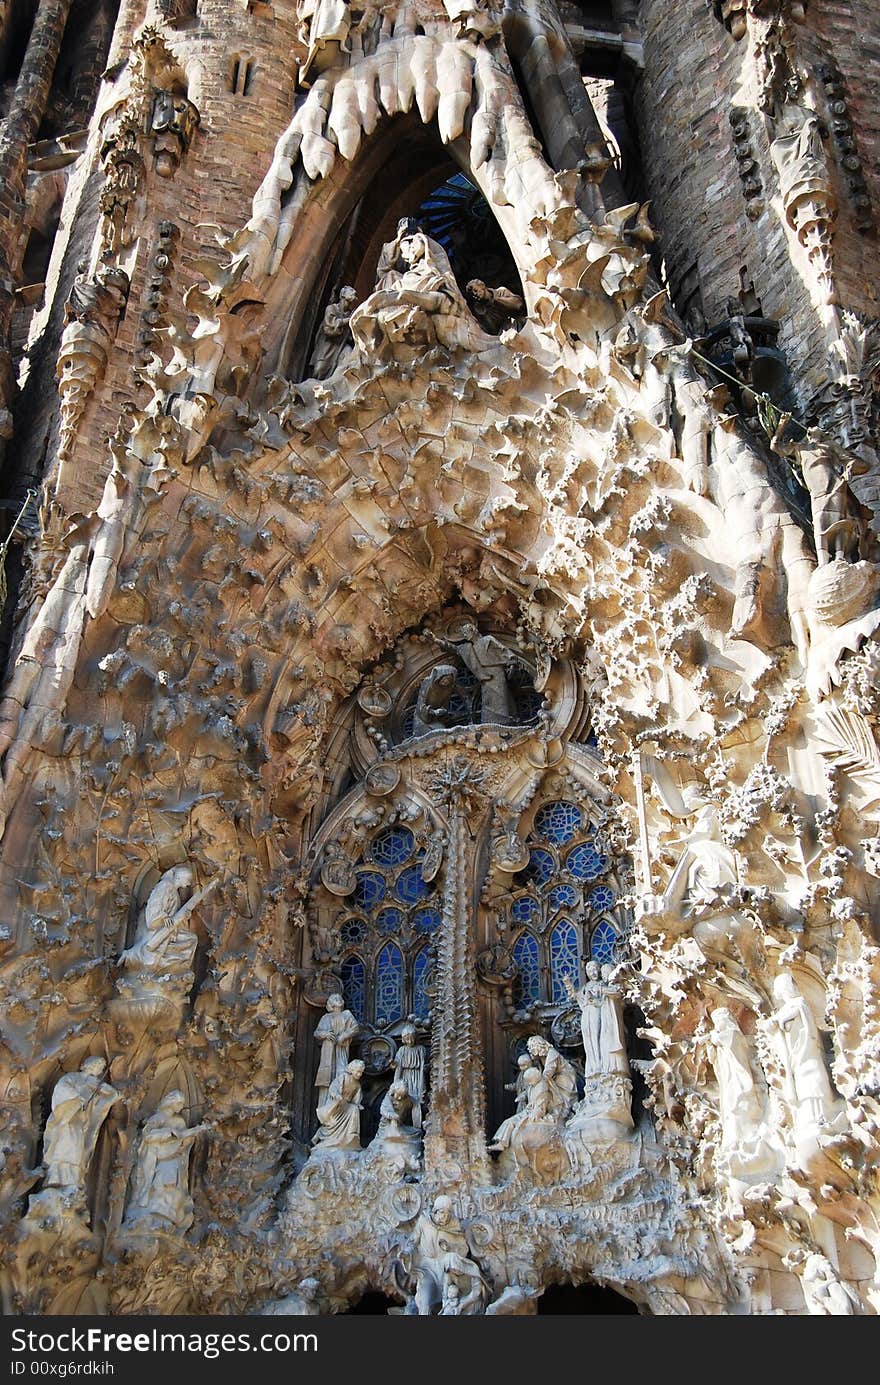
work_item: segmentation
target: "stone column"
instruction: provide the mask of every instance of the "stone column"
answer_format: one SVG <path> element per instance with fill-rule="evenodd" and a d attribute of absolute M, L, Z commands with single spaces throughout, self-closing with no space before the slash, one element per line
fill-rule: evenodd
<path fill-rule="evenodd" d="M 34 143 L 47 105 L 53 76 L 72 0 L 40 0 L 8 115 L 0 133 L 0 410 L 8 409 L 13 396 L 15 384 L 10 341 L 10 329 L 15 303 L 15 289 L 21 251 L 21 225 L 24 212 L 29 146 Z"/>
<path fill-rule="evenodd" d="M 478 806 L 481 772 L 465 756 L 456 756 L 434 778 L 433 791 L 446 808 L 449 822 L 442 907 L 442 921 L 436 964 L 436 983 L 432 1006 L 430 1111 L 425 1134 L 425 1169 L 443 1174 L 453 1160 L 466 1174 L 486 1176 L 488 1165 L 485 1131 L 485 1083 L 477 1021 L 476 976 L 473 908 L 468 884 L 472 877 L 472 847 L 467 825 L 468 814 Z"/>

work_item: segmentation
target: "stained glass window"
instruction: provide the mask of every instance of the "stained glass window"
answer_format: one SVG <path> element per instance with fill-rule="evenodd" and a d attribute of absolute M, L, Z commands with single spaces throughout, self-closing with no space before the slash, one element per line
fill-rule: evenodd
<path fill-rule="evenodd" d="M 574 801 L 554 800 L 537 806 L 528 840 L 529 863 L 515 881 L 523 892 L 514 894 L 507 907 L 508 927 L 517 940 L 512 949 L 520 973 L 513 986 L 517 1006 L 536 999 L 552 1005 L 568 1005 L 566 978 L 576 987 L 580 984 L 582 959 L 592 955 L 602 962 L 619 960 L 621 943 L 621 926 L 610 913 L 618 904 L 619 887 L 616 878 L 608 879 L 611 863 L 598 830 L 591 822 L 587 811 Z"/>
<path fill-rule="evenodd" d="M 591 907 L 597 911 L 607 910 L 613 906 L 616 898 L 615 892 L 608 885 L 600 885 L 592 890 L 588 897 L 588 901 Z"/>
<path fill-rule="evenodd" d="M 539 809 L 534 821 L 534 830 L 537 835 L 557 844 L 563 844 L 569 841 L 580 829 L 583 815 L 581 810 L 574 802 L 556 801 L 544 805 Z"/>
<path fill-rule="evenodd" d="M 414 911 L 411 917 L 412 926 L 417 932 L 427 934 L 433 933 L 440 925 L 440 913 L 435 907 L 423 907 Z"/>
<path fill-rule="evenodd" d="M 531 850 L 529 863 L 526 869 L 528 876 L 538 884 L 543 884 L 552 878 L 556 870 L 556 863 L 554 857 L 549 851 L 536 847 Z"/>
<path fill-rule="evenodd" d="M 555 1003 L 561 1003 L 567 1000 L 568 995 L 565 983 L 566 976 L 576 988 L 578 981 L 579 971 L 578 944 L 577 933 L 572 923 L 566 919 L 562 919 L 553 928 L 550 934 L 549 941 L 551 988 L 551 1000 Z"/>
<path fill-rule="evenodd" d="M 359 871 L 356 877 L 356 887 L 351 898 L 356 907 L 366 910 L 370 910 L 382 901 L 386 892 L 386 886 L 383 876 L 375 872 Z"/>
<path fill-rule="evenodd" d="M 564 908 L 571 909 L 577 905 L 580 893 L 572 886 L 566 883 L 561 883 L 553 886 L 548 892 L 547 897 L 551 907 L 554 912 Z"/>
<path fill-rule="evenodd" d="M 340 938 L 343 946 L 356 946 L 363 942 L 367 935 L 367 926 L 364 920 L 358 919 L 347 919 L 340 928 Z"/>
<path fill-rule="evenodd" d="M 414 865 L 402 872 L 396 881 L 395 892 L 397 898 L 406 904 L 414 904 L 426 898 L 431 893 L 431 886 L 423 880 L 420 867 Z"/>
<path fill-rule="evenodd" d="M 339 939 L 344 955 L 341 971 L 348 1006 L 364 1025 L 384 1029 L 414 1012 L 427 1019 L 430 999 L 426 986 L 430 955 L 424 940 L 436 934 L 442 919 L 436 899 L 438 884 L 422 879 L 422 863 L 426 855 L 425 836 L 419 841 L 411 827 L 394 822 L 379 829 L 355 864 L 356 885 L 346 911 L 337 915 Z"/>
<path fill-rule="evenodd" d="M 591 880 L 602 874 L 608 865 L 607 857 L 599 852 L 591 841 L 587 841 L 574 846 L 569 852 L 566 858 L 565 865 L 569 872 L 579 880 Z"/>
<path fill-rule="evenodd" d="M 399 932 L 402 925 L 404 916 L 401 910 L 394 908 L 384 908 L 377 914 L 375 922 L 379 932 L 386 935 Z"/>
<path fill-rule="evenodd" d="M 612 963 L 616 960 L 617 955 L 618 933 L 609 920 L 602 920 L 593 931 L 591 942 L 591 957 L 601 964 Z"/>
<path fill-rule="evenodd" d="M 359 956 L 351 955 L 344 959 L 340 968 L 343 987 L 343 996 L 347 1007 L 355 1017 L 362 1022 L 366 1019 L 366 966 Z"/>
<path fill-rule="evenodd" d="M 515 899 L 511 907 L 511 916 L 518 923 L 526 923 L 531 921 L 539 915 L 539 907 L 536 899 L 529 895 L 522 895 Z"/>
<path fill-rule="evenodd" d="M 403 1006 L 403 960 L 400 949 L 392 943 L 383 947 L 379 953 L 376 965 L 376 983 L 375 1022 L 378 1026 L 391 1024 L 402 1018 Z"/>
<path fill-rule="evenodd" d="M 396 866 L 402 864 L 412 852 L 415 844 L 413 834 L 409 829 L 399 826 L 387 828 L 376 835 L 370 849 L 371 858 L 380 866 Z"/>
<path fill-rule="evenodd" d="M 413 992 L 412 1011 L 419 1019 L 427 1020 L 430 1012 L 430 997 L 428 991 L 432 962 L 429 947 L 423 947 L 416 955 L 413 961 Z"/>
<path fill-rule="evenodd" d="M 523 931 L 513 945 L 513 955 L 518 967 L 518 973 L 514 986 L 514 1002 L 517 1007 L 521 1007 L 529 1003 L 540 999 L 540 971 L 538 942 L 534 935 L 527 931 Z"/>

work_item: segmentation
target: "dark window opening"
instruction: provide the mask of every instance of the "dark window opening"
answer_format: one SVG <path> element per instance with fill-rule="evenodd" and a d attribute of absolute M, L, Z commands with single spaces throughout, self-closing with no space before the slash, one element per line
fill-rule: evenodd
<path fill-rule="evenodd" d="M 637 1305 L 614 1290 L 595 1284 L 588 1283 L 580 1286 L 565 1284 L 551 1286 L 538 1299 L 537 1315 L 563 1315 L 570 1314 L 595 1315 L 640 1314 Z"/>

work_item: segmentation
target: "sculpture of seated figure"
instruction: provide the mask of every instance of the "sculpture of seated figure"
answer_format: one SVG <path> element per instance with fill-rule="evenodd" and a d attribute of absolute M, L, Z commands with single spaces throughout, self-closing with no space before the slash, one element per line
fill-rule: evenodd
<path fill-rule="evenodd" d="M 420 685 L 417 696 L 413 720 L 413 736 L 422 736 L 441 729 L 448 728 L 452 723 L 452 715 L 448 706 L 457 686 L 457 670 L 452 665 L 440 664 L 431 669 Z"/>
<path fill-rule="evenodd" d="M 491 333 L 498 334 L 507 326 L 513 325 L 513 319 L 524 311 L 524 303 L 522 298 L 503 286 L 496 288 L 489 287 L 481 279 L 473 279 L 466 284 L 466 294 L 474 314 L 478 321 Z"/>
<path fill-rule="evenodd" d="M 420 1151 L 420 1135 L 413 1118 L 413 1102 L 404 1082 L 397 1080 L 392 1082 L 380 1105 L 380 1119 L 377 1132 L 371 1144 L 378 1152 L 418 1158 Z"/>
<path fill-rule="evenodd" d="M 160 1002 L 178 1008 L 183 1005 L 194 983 L 193 960 L 198 943 L 198 936 L 189 926 L 189 919 L 196 908 L 220 882 L 216 879 L 181 905 L 180 891 L 193 883 L 193 874 L 189 865 L 179 865 L 167 870 L 150 893 L 139 921 L 133 944 L 120 955 L 119 964 L 123 974 L 119 981 L 119 991 L 127 1000 Z"/>
<path fill-rule="evenodd" d="M 425 234 L 411 218 L 400 221 L 395 239 L 384 246 L 378 267 L 377 288 L 351 315 L 350 326 L 355 345 L 363 358 L 410 363 L 431 348 L 439 346 L 451 350 L 460 348 L 474 353 L 497 347 L 497 339 L 485 333 L 474 318 L 457 284 L 449 259 L 440 245 Z"/>
<path fill-rule="evenodd" d="M 313 1154 L 335 1151 L 352 1151 L 361 1149 L 360 1126 L 362 1104 L 361 1085 L 365 1064 L 360 1060 L 352 1060 L 341 1073 L 332 1080 L 325 1100 L 317 1106 L 319 1129 L 312 1138 L 312 1143 L 315 1147 Z"/>

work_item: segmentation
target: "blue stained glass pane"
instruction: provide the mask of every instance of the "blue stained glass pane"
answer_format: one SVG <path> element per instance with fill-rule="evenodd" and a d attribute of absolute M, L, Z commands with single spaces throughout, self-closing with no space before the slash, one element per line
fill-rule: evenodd
<path fill-rule="evenodd" d="M 430 892 L 431 886 L 422 879 L 421 872 L 418 866 L 408 868 L 402 872 L 397 881 L 395 891 L 398 899 L 407 904 L 414 904 L 425 898 Z"/>
<path fill-rule="evenodd" d="M 535 834 L 555 843 L 561 844 L 569 841 L 579 831 L 582 820 L 582 810 L 574 803 L 563 801 L 555 801 L 542 806 L 536 815 L 534 822 L 534 830 Z"/>
<path fill-rule="evenodd" d="M 351 946 L 360 944 L 365 939 L 367 932 L 367 927 L 364 921 L 359 919 L 346 919 L 340 927 L 340 940 L 343 946 Z"/>
<path fill-rule="evenodd" d="M 384 898 L 386 891 L 385 881 L 382 876 L 374 872 L 358 872 L 356 877 L 357 883 L 352 899 L 356 907 L 368 910 L 379 904 Z"/>
<path fill-rule="evenodd" d="M 359 1021 L 363 1022 L 365 1018 L 366 998 L 366 968 L 360 957 L 353 955 L 344 959 L 340 968 L 345 1005 Z"/>
<path fill-rule="evenodd" d="M 552 887 L 548 893 L 548 899 L 552 910 L 558 910 L 564 908 L 573 908 L 578 902 L 578 891 L 572 886 L 566 883 L 561 883 Z"/>
<path fill-rule="evenodd" d="M 518 967 L 518 973 L 513 989 L 514 1004 L 518 1007 L 540 999 L 540 977 L 538 944 L 536 938 L 525 930 L 516 940 L 513 947 L 513 955 Z"/>
<path fill-rule="evenodd" d="M 583 842 L 570 849 L 565 864 L 570 873 L 579 879 L 586 880 L 594 879 L 605 871 L 608 865 L 608 860 L 607 856 L 598 852 L 592 842 Z"/>
<path fill-rule="evenodd" d="M 537 917 L 539 910 L 538 903 L 534 897 L 524 895 L 516 899 L 511 906 L 511 916 L 516 923 L 526 923 Z"/>
<path fill-rule="evenodd" d="M 376 989 L 375 1024 L 382 1025 L 394 1023 L 402 1017 L 403 1001 L 403 962 L 401 952 L 395 944 L 389 943 L 384 946 L 379 954 L 376 965 Z"/>
<path fill-rule="evenodd" d="M 385 908 L 378 913 L 375 920 L 376 927 L 379 932 L 386 935 L 398 932 L 403 922 L 403 913 L 397 908 Z"/>
<path fill-rule="evenodd" d="M 413 927 L 418 933 L 429 934 L 438 929 L 440 922 L 440 914 L 437 909 L 430 907 L 423 907 L 415 911 L 410 919 Z"/>
<path fill-rule="evenodd" d="M 563 1002 L 569 997 L 564 983 L 567 976 L 576 987 L 578 978 L 578 947 L 576 930 L 570 920 L 562 919 L 552 929 L 549 939 L 551 986 L 551 998 L 554 1003 Z"/>
<path fill-rule="evenodd" d="M 608 885 L 600 885 L 591 891 L 588 897 L 589 903 L 594 910 L 606 910 L 613 906 L 616 899 L 615 893 Z"/>
<path fill-rule="evenodd" d="M 376 835 L 369 850 L 373 860 L 380 866 L 391 867 L 400 865 L 408 858 L 412 851 L 415 843 L 414 835 L 409 829 L 402 827 L 389 827 Z"/>
<path fill-rule="evenodd" d="M 601 964 L 615 962 L 618 940 L 618 934 L 609 921 L 603 919 L 593 931 L 591 941 L 591 957 Z"/>
<path fill-rule="evenodd" d="M 544 884 L 553 876 L 556 870 L 556 864 L 551 853 L 541 848 L 536 847 L 531 850 L 529 863 L 526 869 L 529 876 L 538 884 Z"/>
<path fill-rule="evenodd" d="M 430 1016 L 430 997 L 428 993 L 428 985 L 432 964 L 429 948 L 425 947 L 415 957 L 413 963 L 413 1012 L 419 1019 L 428 1020 Z"/>

